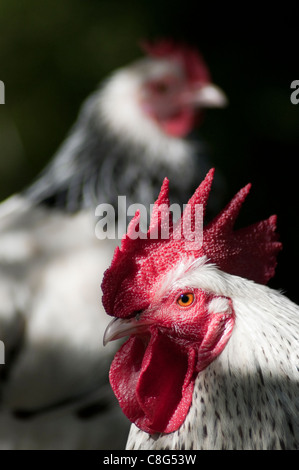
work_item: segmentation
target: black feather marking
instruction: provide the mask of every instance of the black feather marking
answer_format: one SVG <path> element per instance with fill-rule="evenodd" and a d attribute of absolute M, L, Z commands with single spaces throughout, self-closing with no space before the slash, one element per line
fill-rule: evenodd
<path fill-rule="evenodd" d="M 76 415 L 82 419 L 87 419 L 91 417 L 96 414 L 107 411 L 108 407 L 110 406 L 108 401 L 104 397 L 100 400 L 94 401 L 90 403 L 82 405 L 83 400 L 87 401 L 88 396 L 96 391 L 94 390 L 90 390 L 86 392 L 75 396 L 65 398 L 56 402 L 37 408 L 33 409 L 16 409 L 11 412 L 15 418 L 22 420 L 29 420 L 34 418 L 59 409 L 69 406 L 76 406 L 81 404 L 81 408 L 77 408 Z"/>
<path fill-rule="evenodd" d="M 107 412 L 111 407 L 112 403 L 110 401 L 101 399 L 101 400 L 95 402 L 78 409 L 76 412 L 77 417 L 83 420 L 87 420 L 90 419 L 99 414 Z"/>
<path fill-rule="evenodd" d="M 184 167 L 177 165 L 172 165 L 165 161 L 165 155 L 155 155 L 154 160 L 149 153 L 149 145 L 142 145 L 128 140 L 127 136 L 115 135 L 101 117 L 99 101 L 100 94 L 104 93 L 104 89 L 92 94 L 83 105 L 76 121 L 66 139 L 60 147 L 49 164 L 34 183 L 24 191 L 23 195 L 36 204 L 41 204 L 72 212 L 88 207 L 93 208 L 103 202 L 111 204 L 117 209 L 118 195 L 127 195 L 127 205 L 137 202 L 149 207 L 159 192 L 161 182 L 166 175 L 171 181 L 170 196 L 172 202 L 180 204 L 193 194 L 200 180 L 208 170 L 209 166 L 201 149 L 197 149 L 196 159 L 190 160 L 189 164 Z"/>

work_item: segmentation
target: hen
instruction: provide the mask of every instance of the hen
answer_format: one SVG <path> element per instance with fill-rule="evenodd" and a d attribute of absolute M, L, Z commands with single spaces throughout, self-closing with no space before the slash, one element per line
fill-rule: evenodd
<path fill-rule="evenodd" d="M 124 445 L 128 430 L 128 421 L 115 405 L 107 378 L 110 361 L 115 348 L 104 350 L 97 339 L 103 334 L 107 323 L 104 311 L 99 311 L 98 283 L 112 256 L 117 240 L 98 240 L 95 235 L 94 206 L 103 202 L 112 204 L 117 208 L 117 195 L 127 194 L 127 203 L 133 201 L 148 204 L 152 201 L 158 179 L 168 172 L 177 182 L 173 196 L 179 199 L 194 183 L 194 167 L 206 166 L 199 148 L 184 138 L 192 130 L 204 104 L 211 105 L 224 104 L 224 94 L 210 83 L 209 71 L 200 55 L 191 48 L 164 41 L 147 46 L 148 56 L 112 74 L 85 103 L 72 130 L 52 161 L 35 183 L 19 195 L 13 196 L 1 205 L 0 254 L 0 340 L 5 344 L 5 365 L 0 366 L 1 379 L 0 449 L 76 449 L 119 448 Z"/>
<path fill-rule="evenodd" d="M 110 383 L 123 411 L 132 423 L 126 449 L 299 449 L 299 307 L 280 293 L 264 285 L 274 274 L 277 254 L 282 247 L 277 238 L 275 216 L 242 229 L 234 230 L 234 224 L 241 206 L 250 189 L 250 184 L 243 188 L 217 217 L 204 227 L 202 239 L 200 209 L 205 210 L 213 177 L 212 169 L 190 200 L 179 223 L 172 225 L 168 196 L 168 179 L 165 180 L 155 206 L 147 234 L 139 235 L 139 213 L 135 215 L 122 241 L 121 248 L 116 248 L 112 264 L 105 274 L 102 284 L 104 306 L 108 314 L 117 317 L 108 325 L 104 338 L 104 343 L 126 336 L 130 336 L 117 353 L 110 368 Z"/>
<path fill-rule="evenodd" d="M 71 212 L 83 207 L 93 207 L 101 201 L 117 205 L 119 195 L 126 195 L 128 204 L 135 203 L 150 204 L 158 191 L 160 178 L 168 175 L 174 179 L 173 198 L 179 202 L 186 197 L 186 192 L 191 195 L 197 184 L 196 170 L 204 176 L 209 166 L 204 144 L 190 138 L 186 139 L 195 127 L 200 125 L 203 119 L 204 108 L 225 106 L 228 102 L 226 96 L 222 90 L 211 82 L 210 73 L 200 53 L 191 47 L 168 40 L 161 40 L 154 43 L 143 43 L 147 56 L 115 72 L 86 100 L 68 137 L 56 154 L 53 160 L 33 185 L 24 193 L 24 197 L 31 202 L 41 202 L 63 208 Z"/>

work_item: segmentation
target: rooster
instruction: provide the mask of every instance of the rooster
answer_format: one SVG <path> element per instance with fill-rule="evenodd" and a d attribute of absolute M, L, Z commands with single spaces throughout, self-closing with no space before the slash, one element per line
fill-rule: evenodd
<path fill-rule="evenodd" d="M 111 356 L 115 351 L 114 346 L 106 351 L 99 343 L 98 336 L 103 334 L 107 323 L 105 312 L 99 310 L 98 283 L 112 256 L 117 240 L 98 240 L 95 235 L 94 207 L 99 203 L 111 203 L 117 208 L 117 195 L 128 195 L 127 202 L 151 203 L 159 177 L 168 172 L 177 182 L 174 193 L 178 201 L 195 181 L 194 167 L 206 166 L 201 148 L 185 138 L 201 117 L 203 105 L 215 106 L 224 104 L 225 96 L 211 81 L 208 69 L 199 53 L 192 48 L 166 41 L 145 45 L 148 56 L 115 72 L 86 100 L 69 135 L 55 155 L 53 160 L 34 183 L 20 194 L 12 196 L 0 206 L 0 296 L 0 339 L 5 345 L 5 365 L 0 365 L 0 449 L 99 449 L 120 448 L 124 445 L 128 430 L 128 421 L 119 410 L 107 379 Z"/>
<path fill-rule="evenodd" d="M 139 238 L 132 236 L 139 228 L 139 213 L 135 215 L 121 244 L 116 250 L 110 267 L 106 272 L 102 283 L 103 303 L 107 313 L 115 317 L 107 327 L 104 337 L 105 344 L 117 338 L 129 337 L 116 354 L 110 369 L 110 382 L 122 410 L 132 423 L 126 449 L 299 449 L 299 307 L 283 295 L 265 285 L 274 274 L 277 255 L 281 248 L 276 231 L 276 216 L 235 231 L 234 224 L 241 206 L 249 191 L 250 184 L 243 188 L 217 217 L 204 227 L 202 239 L 198 238 L 196 246 L 194 235 L 201 227 L 200 218 L 195 216 L 198 207 L 206 208 L 213 177 L 212 169 L 191 198 L 179 222 L 173 225 L 169 208 L 168 183 L 166 178 L 154 207 L 149 229 L 146 235 Z M 168 229 L 169 236 L 154 236 L 157 232 Z"/>

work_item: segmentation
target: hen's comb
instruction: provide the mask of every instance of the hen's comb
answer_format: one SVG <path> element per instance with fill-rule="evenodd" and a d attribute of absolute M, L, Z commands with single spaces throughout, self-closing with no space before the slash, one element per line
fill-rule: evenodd
<path fill-rule="evenodd" d="M 156 286 L 158 281 L 182 258 L 206 256 L 210 262 L 215 264 L 225 272 L 247 278 L 259 283 L 266 284 L 275 272 L 277 254 L 282 249 L 276 233 L 276 216 L 272 216 L 268 219 L 238 230 L 233 230 L 235 222 L 241 207 L 250 189 L 250 184 L 240 190 L 232 200 L 218 216 L 203 229 L 202 245 L 190 251 L 190 232 L 194 234 L 198 224 L 196 213 L 197 208 L 201 205 L 204 213 L 206 208 L 214 173 L 211 169 L 188 203 L 180 220 L 174 227 L 170 216 L 168 194 L 168 179 L 164 180 L 159 196 L 154 206 L 148 233 L 134 240 L 134 233 L 139 232 L 139 213 L 137 212 L 131 221 L 127 233 L 122 239 L 121 248 L 116 249 L 111 266 L 106 272 L 102 283 L 103 295 L 103 303 L 107 313 L 124 317 L 136 310 L 141 310 L 148 307 L 151 289 Z M 168 230 L 169 238 L 161 238 L 162 230 Z M 189 227 L 187 231 L 182 228 L 186 226 Z"/>
<path fill-rule="evenodd" d="M 183 63 L 188 78 L 190 82 L 201 82 L 206 83 L 210 81 L 210 74 L 202 56 L 195 48 L 183 43 L 178 43 L 172 40 L 166 39 L 161 39 L 154 42 L 144 41 L 141 44 L 142 49 L 150 56 L 156 58 L 166 58 L 171 57 Z"/>

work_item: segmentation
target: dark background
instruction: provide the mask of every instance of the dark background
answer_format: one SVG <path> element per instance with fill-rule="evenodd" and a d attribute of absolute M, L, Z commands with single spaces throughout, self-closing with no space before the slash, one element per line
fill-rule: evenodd
<path fill-rule="evenodd" d="M 213 81 L 222 87 L 229 97 L 230 105 L 224 110 L 209 111 L 200 132 L 202 138 L 208 143 L 212 162 L 221 171 L 228 183 L 227 199 L 248 182 L 254 186 L 240 216 L 240 223 L 245 224 L 265 218 L 275 212 L 278 216 L 278 228 L 284 248 L 280 255 L 276 277 L 269 285 L 281 289 L 293 300 L 299 303 L 297 272 L 299 264 L 298 229 L 298 205 L 299 107 L 290 103 L 291 82 L 299 78 L 299 20 L 298 7 L 286 3 L 261 9 L 262 5 L 222 4 L 202 2 L 154 0 L 133 1 L 93 0 L 23 0 L 0 0 L 0 78 L 6 85 L 6 104 L 0 107 L 0 200 L 20 190 L 34 178 L 53 154 L 76 117 L 80 104 L 105 76 L 117 68 L 140 56 L 138 43 L 142 38 L 172 37 L 190 42 L 199 47 L 211 69 Z"/>

